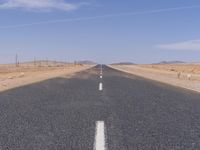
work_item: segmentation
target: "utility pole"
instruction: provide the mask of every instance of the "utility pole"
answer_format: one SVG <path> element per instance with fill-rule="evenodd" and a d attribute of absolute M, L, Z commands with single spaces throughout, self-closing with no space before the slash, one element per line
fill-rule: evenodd
<path fill-rule="evenodd" d="M 34 66 L 36 66 L 36 58 L 34 56 Z"/>
<path fill-rule="evenodd" d="M 48 68 L 49 63 L 48 62 L 48 58 L 46 58 L 46 64 Z"/>
<path fill-rule="evenodd" d="M 16 54 L 15 59 L 15 63 L 17 68 L 19 63 L 18 60 L 18 54 Z"/>

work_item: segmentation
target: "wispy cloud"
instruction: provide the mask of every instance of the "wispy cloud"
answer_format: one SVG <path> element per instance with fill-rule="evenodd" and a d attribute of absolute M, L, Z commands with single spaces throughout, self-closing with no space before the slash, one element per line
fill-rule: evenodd
<path fill-rule="evenodd" d="M 56 10 L 69 11 L 74 10 L 80 7 L 81 4 L 82 6 L 82 3 L 76 4 L 68 3 L 63 0 L 4 0 L 2 3 L 0 0 L 0 9 L 7 9 L 16 8 L 20 8 L 28 10 L 39 11 L 45 11 Z"/>
<path fill-rule="evenodd" d="M 162 44 L 155 46 L 158 48 L 164 49 L 175 50 L 200 50 L 200 39 L 195 39 L 197 40 L 192 40 L 180 42 L 167 44 Z"/>
<path fill-rule="evenodd" d="M 0 26 L 0 29 L 13 28 L 24 27 L 43 24 L 48 24 L 66 22 L 85 21 L 90 20 L 103 19 L 116 17 L 131 16 L 140 15 L 151 14 L 155 14 L 165 12 L 178 11 L 186 9 L 195 9 L 200 8 L 200 5 L 195 5 L 193 6 L 175 7 L 171 8 L 159 9 L 145 11 L 131 12 L 120 13 L 103 15 L 87 17 L 74 18 L 60 19 L 47 21 L 30 23 L 24 24 L 12 25 L 4 26 Z M 59 8 L 63 10 L 72 10 L 77 8 L 81 6 L 82 5 L 88 5 L 88 3 L 80 3 L 76 5 L 65 3 L 64 1 L 60 0 L 44 0 L 42 1 L 48 1 L 51 5 L 49 5 L 53 7 L 40 7 L 32 7 L 35 8 L 44 8 L 51 9 L 49 8 L 59 9 Z M 6 3 L 2 4 L 0 4 L 0 8 L 9 8 Z M 21 1 L 25 2 L 27 0 L 6 0 L 9 1 Z M 35 1 L 39 3 L 41 3 L 39 2 L 43 0 L 29 0 L 34 2 Z M 52 6 L 52 3 L 55 4 L 57 1 L 57 6 Z M 65 4 L 64 6 L 65 6 L 64 8 L 59 5 L 61 5 Z M 31 8 L 30 6 L 29 8 Z M 67 6 L 69 7 L 66 7 Z"/>

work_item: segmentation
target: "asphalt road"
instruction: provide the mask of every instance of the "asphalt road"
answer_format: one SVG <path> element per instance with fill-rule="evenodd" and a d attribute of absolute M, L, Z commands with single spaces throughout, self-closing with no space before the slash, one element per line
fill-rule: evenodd
<path fill-rule="evenodd" d="M 200 150 L 200 94 L 179 88 L 163 84 L 114 70 L 103 65 L 103 79 L 100 78 L 101 65 L 93 68 L 76 74 L 70 78 L 68 77 L 57 78 L 0 93 L 0 150 Z M 104 148 L 100 148 L 96 147 L 97 125 L 98 121 L 104 122 L 104 129 L 105 143 Z M 99 92 L 99 83 L 103 83 L 103 90 Z M 101 134 L 99 134 L 101 140 Z"/>

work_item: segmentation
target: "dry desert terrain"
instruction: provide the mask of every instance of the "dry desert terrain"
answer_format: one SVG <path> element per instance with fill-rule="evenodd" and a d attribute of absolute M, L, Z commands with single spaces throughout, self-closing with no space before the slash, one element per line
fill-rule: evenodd
<path fill-rule="evenodd" d="M 0 92 L 3 91 L 13 88 L 33 83 L 38 82 L 52 78 L 69 75 L 82 70 L 92 67 L 91 65 L 85 65 L 69 63 L 48 62 L 49 63 L 42 61 L 41 62 L 33 63 L 25 63 L 19 64 L 19 66 L 14 65 L 16 64 L 0 64 Z"/>
<path fill-rule="evenodd" d="M 182 87 L 188 89 L 195 91 L 200 92 L 200 63 L 182 63 L 178 64 L 154 64 L 134 65 L 112 65 L 110 66 L 121 71 L 123 71 L 150 79 L 169 84 L 176 86 Z"/>

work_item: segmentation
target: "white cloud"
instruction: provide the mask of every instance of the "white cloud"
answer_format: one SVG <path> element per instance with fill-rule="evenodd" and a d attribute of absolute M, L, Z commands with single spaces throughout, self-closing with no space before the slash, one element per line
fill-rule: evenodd
<path fill-rule="evenodd" d="M 49 11 L 50 10 L 58 10 L 69 11 L 77 9 L 82 4 L 74 4 L 68 3 L 63 0 L 4 0 L 2 3 L 0 0 L 0 9 L 6 9 L 17 8 L 21 8 L 29 10 Z"/>
<path fill-rule="evenodd" d="M 155 47 L 163 49 L 178 50 L 200 50 L 200 39 L 195 39 L 197 40 L 192 40 L 175 43 L 167 44 L 165 44 L 158 45 Z"/>

